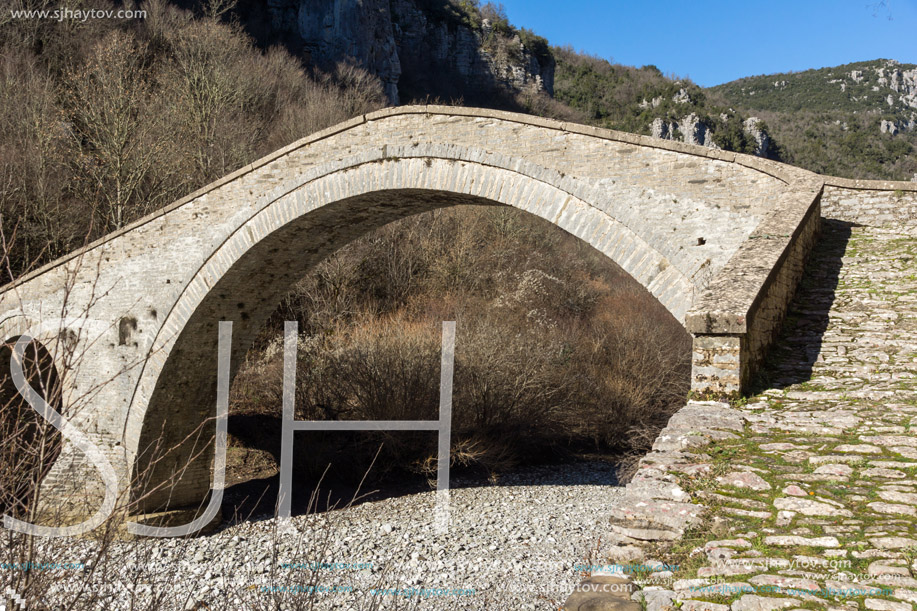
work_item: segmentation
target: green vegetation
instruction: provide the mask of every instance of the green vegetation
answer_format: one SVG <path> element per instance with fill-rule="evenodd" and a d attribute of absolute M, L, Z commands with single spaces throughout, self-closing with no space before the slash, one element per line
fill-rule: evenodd
<path fill-rule="evenodd" d="M 877 69 L 889 70 L 888 60 L 875 60 L 792 73 L 782 73 L 748 77 L 710 88 L 714 92 L 735 103 L 760 110 L 780 112 L 827 112 L 840 111 L 855 113 L 870 109 L 890 110 L 886 102 L 887 90 L 887 81 L 880 84 Z M 897 64 L 899 70 L 911 70 L 917 67 L 912 64 Z M 863 73 L 855 80 L 849 74 L 855 70 Z M 872 87 L 879 87 L 879 91 L 874 91 Z"/>
<path fill-rule="evenodd" d="M 667 79 L 654 67 L 635 68 L 613 64 L 600 58 L 574 52 L 572 47 L 554 48 L 553 52 L 557 63 L 555 73 L 555 98 L 564 103 L 585 113 L 589 119 L 602 126 L 637 133 L 648 133 L 648 127 L 654 117 L 676 118 L 674 103 L 670 100 L 681 88 L 674 81 Z M 662 105 L 650 111 L 639 108 L 642 100 L 650 100 L 662 96 Z M 691 92 L 701 94 L 699 88 L 688 83 Z"/>
<path fill-rule="evenodd" d="M 449 24 L 468 27 L 477 32 L 482 32 L 485 20 L 489 23 L 489 31 L 483 42 L 485 49 L 492 50 L 496 47 L 510 43 L 517 35 L 521 43 L 538 61 L 541 66 L 551 65 L 553 58 L 550 47 L 546 39 L 525 28 L 518 28 L 511 24 L 503 5 L 490 2 L 481 4 L 479 0 L 421 0 L 420 4 L 432 20 Z M 518 48 L 517 53 L 522 51 Z"/>
<path fill-rule="evenodd" d="M 867 114 L 817 113 L 802 111 L 797 113 L 750 110 L 745 112 L 753 112 L 767 121 L 773 137 L 781 143 L 781 160 L 818 173 L 853 178 L 903 180 L 909 180 L 917 170 L 915 155 L 917 132 L 904 132 L 894 136 L 880 133 L 878 118 Z"/>
<path fill-rule="evenodd" d="M 887 60 L 875 60 L 800 72 L 749 77 L 711 88 L 710 92 L 741 112 L 758 116 L 767 121 L 772 135 L 781 145 L 781 160 L 820 173 L 854 178 L 908 180 L 917 172 L 915 153 L 917 130 L 903 130 L 894 136 L 880 131 L 881 120 L 906 123 L 915 117 L 914 109 L 899 101 L 899 94 L 889 88 L 891 70 L 914 70 L 917 66 L 910 64 L 893 64 Z M 893 104 L 887 103 L 890 94 Z"/>
<path fill-rule="evenodd" d="M 549 65 L 554 59 L 548 41 L 544 38 L 525 28 L 521 28 L 518 33 L 523 45 L 532 53 L 541 66 Z"/>
<path fill-rule="evenodd" d="M 417 3 L 423 8 L 425 13 L 435 22 L 444 22 L 448 24 L 459 25 L 469 27 L 475 30 L 481 30 L 482 21 L 479 0 L 421 0 Z"/>
<path fill-rule="evenodd" d="M 557 62 L 555 74 L 555 98 L 582 112 L 595 124 L 612 129 L 647 135 L 654 120 L 660 119 L 669 124 L 677 124 L 693 112 L 710 131 L 715 144 L 725 150 L 754 154 L 757 142 L 744 130 L 743 122 L 747 116 L 728 108 L 705 90 L 688 80 L 667 78 L 654 65 L 637 68 L 613 64 L 603 59 L 574 52 L 570 47 L 552 49 Z M 780 151 L 773 144 L 766 153 L 768 157 L 777 157 Z"/>
<path fill-rule="evenodd" d="M 744 121 L 753 116 L 759 119 L 758 126 L 772 139 L 765 156 L 820 173 L 854 178 L 908 180 L 917 172 L 917 130 L 903 130 L 894 136 L 880 131 L 881 120 L 905 124 L 915 118 L 914 110 L 898 103 L 890 108 L 886 97 L 892 92 L 880 79 L 878 69 L 889 69 L 884 59 L 792 74 L 780 74 L 747 78 L 704 90 L 688 80 L 664 77 L 655 66 L 629 67 L 579 53 L 568 47 L 552 49 L 557 62 L 555 81 L 555 99 L 584 113 L 590 122 L 608 128 L 648 135 L 653 121 L 657 119 L 675 125 L 692 112 L 710 129 L 714 143 L 724 150 L 755 154 L 757 143 L 745 128 Z M 901 71 L 915 68 L 911 65 L 897 65 Z M 861 71 L 856 80 L 849 76 L 852 71 Z"/>

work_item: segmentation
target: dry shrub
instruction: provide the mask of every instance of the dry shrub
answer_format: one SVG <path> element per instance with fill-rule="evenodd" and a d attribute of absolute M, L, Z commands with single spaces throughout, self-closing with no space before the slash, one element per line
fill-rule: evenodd
<path fill-rule="evenodd" d="M 344 63 L 328 73 L 306 71 L 299 60 L 279 48 L 260 51 L 240 27 L 210 18 L 200 19 L 161 0 L 152 0 L 139 7 L 149 11 L 147 20 L 90 19 L 86 20 L 10 19 L 0 16 L 0 194 L 0 220 L 8 238 L 17 227 L 15 244 L 10 251 L 10 275 L 18 276 L 35 264 L 46 263 L 81 245 L 83 241 L 113 231 L 226 174 L 308 134 L 385 105 L 380 81 L 358 67 Z M 58 8 L 40 0 L 16 0 L 24 8 Z M 121 9 L 103 0 L 84 2 L 79 8 Z"/>
<path fill-rule="evenodd" d="M 619 268 L 583 242 L 528 214 L 505 207 L 459 207 L 410 217 L 363 236 L 322 263 L 295 288 L 269 324 L 233 385 L 233 412 L 280 416 L 281 342 L 279 334 L 283 320 L 299 320 L 297 418 L 321 420 L 437 419 L 441 320 L 458 321 L 453 404 L 453 463 L 493 471 L 505 470 L 520 462 L 565 457 L 581 452 L 631 453 L 645 450 L 686 396 L 690 371 L 688 334 L 655 299 Z M 428 471 L 434 463 L 435 436 L 424 431 L 309 435 L 309 452 L 297 453 L 298 467 L 316 477 L 331 463 L 335 474 L 351 478 L 363 473 L 381 443 L 383 448 L 375 467 L 379 473 L 408 469 Z"/>
<path fill-rule="evenodd" d="M 566 104 L 556 99 L 543 90 L 539 90 L 532 87 L 517 93 L 514 97 L 516 108 L 512 109 L 529 114 L 558 120 L 586 124 L 590 118 L 585 113 Z"/>
<path fill-rule="evenodd" d="M 10 253 L 10 262 L 15 274 L 26 269 L 35 261 L 56 258 L 79 244 L 74 238 L 80 234 L 76 229 L 83 222 L 87 210 L 68 206 L 65 194 L 67 186 L 65 153 L 68 132 L 61 122 L 55 85 L 32 55 L 20 50 L 10 50 L 0 55 L 0 213 L 7 239 L 16 234 L 16 249 Z M 13 279 L 4 274 L 4 283 Z"/>
<path fill-rule="evenodd" d="M 169 202 L 181 189 L 170 179 L 174 169 L 174 152 L 162 121 L 162 109 L 151 82 L 150 49 L 125 33 L 116 30 L 109 33 L 97 44 L 81 66 L 70 71 L 64 78 L 65 117 L 70 135 L 67 158 L 73 180 L 71 189 L 77 199 L 93 206 L 99 230 L 107 234 Z"/>

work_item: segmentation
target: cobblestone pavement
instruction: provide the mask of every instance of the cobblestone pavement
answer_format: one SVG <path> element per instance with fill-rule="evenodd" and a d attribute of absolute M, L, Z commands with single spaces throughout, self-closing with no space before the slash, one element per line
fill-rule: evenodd
<path fill-rule="evenodd" d="M 674 417 L 645 459 L 616 511 L 604 555 L 607 560 L 566 601 L 567 610 L 628 609 L 703 611 L 769 611 L 777 609 L 867 609 L 875 611 L 913 611 L 917 598 L 917 237 L 912 223 L 876 223 L 871 226 L 826 218 L 820 239 L 756 394 L 736 405 L 692 401 Z"/>

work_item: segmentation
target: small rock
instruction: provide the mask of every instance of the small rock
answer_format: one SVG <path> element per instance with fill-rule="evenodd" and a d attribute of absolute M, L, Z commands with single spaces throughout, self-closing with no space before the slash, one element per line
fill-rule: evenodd
<path fill-rule="evenodd" d="M 871 468 L 862 471 L 861 474 L 864 477 L 872 477 L 890 479 L 900 479 L 906 477 L 906 474 L 900 471 L 894 469 L 878 468 Z"/>
<path fill-rule="evenodd" d="M 910 547 L 917 546 L 917 540 L 903 537 L 878 537 L 870 540 L 872 545 L 877 548 L 886 550 L 903 549 Z"/>
<path fill-rule="evenodd" d="M 853 514 L 848 510 L 836 507 L 827 503 L 808 499 L 804 499 L 792 497 L 781 497 L 774 500 L 774 505 L 779 509 L 794 511 L 807 516 L 837 516 L 852 517 Z"/>
<path fill-rule="evenodd" d="M 867 598 L 864 602 L 866 608 L 872 611 L 912 611 L 911 603 L 886 600 L 882 599 L 875 599 Z"/>
<path fill-rule="evenodd" d="M 778 575 L 763 574 L 755 576 L 748 581 L 755 586 L 768 586 L 779 592 L 797 595 L 801 593 L 810 594 L 820 590 L 820 585 L 816 582 L 808 579 L 804 579 L 778 576 Z M 795 592 L 797 590 L 802 592 Z"/>
<path fill-rule="evenodd" d="M 774 611 L 780 609 L 787 609 L 800 605 L 800 600 L 789 598 L 774 598 L 766 597 L 750 594 L 746 594 L 740 599 L 732 604 L 732 611 Z"/>
<path fill-rule="evenodd" d="M 636 528 L 628 527 L 612 523 L 611 527 L 614 532 L 621 534 L 632 539 L 643 541 L 672 541 L 680 538 L 680 533 L 668 530 L 655 528 Z"/>
<path fill-rule="evenodd" d="M 874 454 L 878 454 L 882 453 L 882 449 L 874 445 L 868 444 L 843 444 L 834 448 L 834 451 L 841 452 L 865 453 Z"/>
<path fill-rule="evenodd" d="M 577 590 L 569 596 L 564 604 L 563 609 L 570 611 L 641 611 L 641 605 L 624 599 L 593 592 L 586 592 Z"/>
<path fill-rule="evenodd" d="M 846 477 L 852 474 L 853 470 L 850 466 L 842 464 L 827 464 L 819 467 L 814 470 L 814 474 L 839 476 L 842 477 Z"/>
<path fill-rule="evenodd" d="M 720 540 L 710 541 L 705 544 L 705 548 L 728 547 L 751 548 L 751 543 L 744 539 L 734 539 L 732 540 Z"/>
<path fill-rule="evenodd" d="M 757 491 L 764 491 L 772 488 L 768 482 L 755 473 L 747 472 L 733 472 L 716 479 L 720 484 L 732 486 L 739 488 L 748 488 Z"/>
<path fill-rule="evenodd" d="M 896 575 L 910 577 L 910 571 L 907 567 L 901 566 L 892 566 L 887 564 L 888 560 L 883 561 L 877 561 L 870 563 L 867 571 L 870 576 Z"/>
<path fill-rule="evenodd" d="M 888 514 L 917 515 L 917 509 L 908 505 L 877 502 L 867 503 L 867 506 L 874 511 L 881 513 Z"/>
<path fill-rule="evenodd" d="M 729 606 L 727 605 L 714 603 L 706 601 L 693 600 L 687 599 L 689 600 L 683 600 L 681 608 L 684 611 L 729 611 Z"/>
<path fill-rule="evenodd" d="M 633 594 L 631 599 L 639 604 L 644 600 L 646 607 L 646 611 L 663 611 L 664 608 L 670 606 L 675 596 L 675 592 L 671 590 L 659 589 L 661 590 L 654 590 L 644 589 Z"/>
<path fill-rule="evenodd" d="M 917 505 L 917 494 L 900 492 L 893 490 L 881 490 L 878 494 L 879 497 L 885 500 L 898 503 L 913 505 Z M 892 486 L 890 483 L 888 486 Z"/>
<path fill-rule="evenodd" d="M 765 543 L 769 545 L 784 546 L 801 546 L 824 547 L 831 548 L 840 546 L 839 542 L 837 538 L 832 536 L 809 538 L 794 535 L 782 536 L 769 536 L 765 537 Z"/>
<path fill-rule="evenodd" d="M 786 526 L 792 523 L 793 518 L 797 512 L 791 511 L 782 510 L 777 512 L 776 525 L 779 526 Z"/>

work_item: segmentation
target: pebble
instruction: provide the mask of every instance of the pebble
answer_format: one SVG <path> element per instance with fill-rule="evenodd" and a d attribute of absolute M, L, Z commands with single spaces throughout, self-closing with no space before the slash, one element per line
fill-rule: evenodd
<path fill-rule="evenodd" d="M 260 587 L 292 587 L 310 583 L 314 575 L 322 586 L 352 588 L 357 592 L 321 593 L 319 609 L 368 608 L 375 599 L 382 609 L 405 602 L 405 596 L 371 596 L 371 588 L 474 590 L 468 595 L 431 595 L 421 600 L 423 609 L 551 609 L 546 600 L 563 600 L 583 578 L 584 568 L 606 562 L 587 558 L 606 529 L 614 501 L 622 492 L 615 479 L 613 463 L 585 462 L 560 465 L 524 468 L 502 477 L 499 485 L 472 485 L 454 478 L 451 492 L 448 532 L 438 533 L 434 516 L 435 491 L 385 499 L 325 513 L 292 517 L 289 532 L 278 531 L 278 520 L 265 516 L 222 527 L 218 533 L 185 539 L 150 539 L 114 544 L 111 554 L 126 589 L 140 591 L 127 577 L 134 568 L 139 569 L 140 581 L 166 588 L 166 599 L 159 609 L 185 609 L 179 601 L 189 598 L 221 609 L 267 608 L 274 593 L 261 591 Z M 88 540 L 45 540 L 46 553 L 61 558 L 85 557 L 93 547 Z M 309 566 L 310 562 L 338 563 L 349 568 L 317 570 L 281 568 L 284 562 Z M 127 602 L 112 601 L 110 609 L 128 609 Z M 88 575 L 89 583 L 98 585 L 102 575 Z M 309 595 L 285 593 L 288 600 Z"/>

